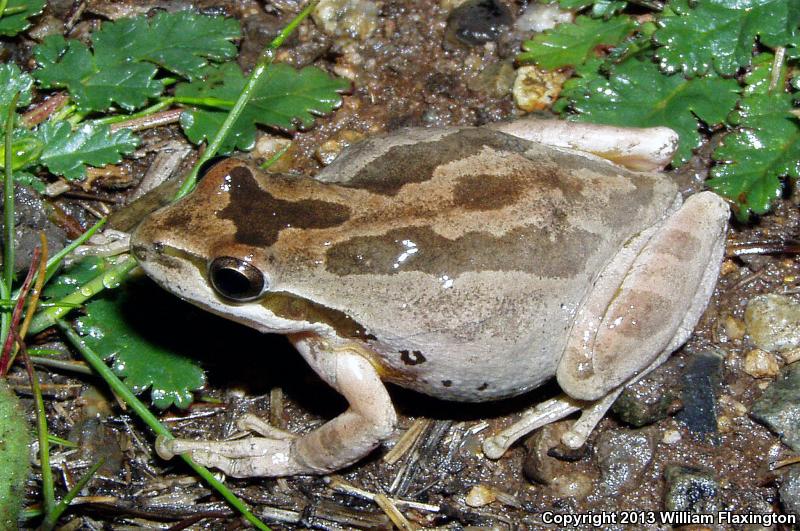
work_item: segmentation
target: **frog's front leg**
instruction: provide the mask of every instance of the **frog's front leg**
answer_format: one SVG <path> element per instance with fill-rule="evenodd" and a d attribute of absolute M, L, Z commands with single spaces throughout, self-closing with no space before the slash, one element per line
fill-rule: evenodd
<path fill-rule="evenodd" d="M 159 455 L 167 459 L 176 454 L 188 453 L 195 461 L 206 466 L 217 468 L 233 477 L 274 476 L 328 473 L 353 463 L 369 453 L 393 432 L 396 424 L 396 414 L 386 389 L 374 367 L 362 353 L 364 347 L 344 344 L 335 347 L 311 334 L 296 334 L 289 338 L 320 377 L 345 397 L 350 407 L 342 414 L 306 435 L 296 436 L 270 426 L 252 415 L 245 416 L 240 422 L 240 427 L 252 430 L 263 435 L 234 441 L 222 441 L 158 440 L 156 447 Z"/>

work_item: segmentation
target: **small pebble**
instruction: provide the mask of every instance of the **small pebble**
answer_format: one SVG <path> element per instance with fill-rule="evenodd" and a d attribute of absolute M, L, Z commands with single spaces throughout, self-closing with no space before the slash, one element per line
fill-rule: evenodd
<path fill-rule="evenodd" d="M 568 449 L 561 443 L 561 437 L 571 428 L 573 420 L 552 423 L 537 430 L 526 439 L 525 446 L 528 452 L 523 463 L 523 471 L 528 480 L 547 485 L 552 484 L 557 477 L 561 477 L 571 474 L 574 468 L 573 462 L 579 460 L 584 456 L 587 449 L 583 447 L 577 451 Z"/>
<path fill-rule="evenodd" d="M 781 502 L 786 512 L 800 518 L 800 465 L 788 466 L 788 470 L 784 475 L 780 484 L 779 491 Z"/>
<path fill-rule="evenodd" d="M 718 482 L 712 471 L 689 466 L 669 465 L 665 471 L 666 487 L 664 505 L 668 511 L 687 511 L 695 514 L 706 513 L 716 514 L 720 507 L 719 493 L 720 489 Z"/>
<path fill-rule="evenodd" d="M 492 503 L 497 499 L 494 489 L 485 485 L 477 485 L 472 487 L 466 496 L 465 501 L 466 504 L 471 507 L 482 507 Z"/>
<path fill-rule="evenodd" d="M 791 350 L 800 346 L 800 304 L 788 296 L 775 294 L 755 296 L 749 301 L 744 316 L 748 334 L 753 343 L 759 348 L 770 352 Z"/>
<path fill-rule="evenodd" d="M 320 145 L 317 149 L 315 153 L 316 158 L 324 165 L 328 165 L 332 163 L 345 148 L 363 139 L 363 134 L 353 130 L 341 130 Z"/>
<path fill-rule="evenodd" d="M 585 474 L 578 472 L 571 473 L 553 478 L 551 485 L 553 487 L 555 495 L 561 497 L 571 497 L 580 500 L 584 499 L 590 495 L 594 490 L 593 482 L 590 477 Z"/>
<path fill-rule="evenodd" d="M 523 34 L 527 34 L 541 32 L 553 28 L 561 23 L 570 22 L 574 19 L 575 14 L 568 10 L 562 10 L 557 3 L 546 4 L 537 2 L 533 2 L 528 5 L 525 11 L 516 21 L 514 25 L 515 29 Z"/>
<path fill-rule="evenodd" d="M 454 44 L 462 44 L 470 46 L 480 46 L 495 40 L 508 30 L 512 22 L 512 16 L 510 10 L 504 4 L 494 0 L 468 0 L 451 11 L 448 17 L 445 32 L 445 37 L 448 42 Z"/>
<path fill-rule="evenodd" d="M 378 8 L 375 2 L 364 0 L 321 0 L 312 13 L 312 17 L 317 26 L 326 33 L 337 37 L 348 36 L 362 41 L 369 37 L 377 27 Z"/>
<path fill-rule="evenodd" d="M 729 315 L 727 315 L 723 321 L 723 325 L 725 334 L 729 340 L 740 340 L 744 338 L 746 330 L 745 323 L 741 320 Z"/>
<path fill-rule="evenodd" d="M 654 442 L 649 434 L 642 430 L 619 429 L 602 432 L 598 437 L 595 446 L 596 461 L 600 469 L 601 477 L 600 487 L 605 493 L 616 494 L 633 487 L 637 484 L 652 461 L 654 449 Z"/>
<path fill-rule="evenodd" d="M 743 365 L 744 372 L 755 378 L 773 378 L 778 374 L 780 367 L 777 357 L 772 353 L 759 349 L 752 349 L 746 354 Z"/>
<path fill-rule="evenodd" d="M 682 437 L 680 431 L 675 429 L 668 429 L 664 431 L 662 438 L 662 442 L 666 444 L 674 444 L 680 441 Z"/>
<path fill-rule="evenodd" d="M 764 382 L 767 388 L 759 399 L 752 406 L 750 412 L 751 416 L 765 425 L 781 437 L 782 442 L 797 452 L 800 451 L 800 365 L 794 364 L 783 368 L 775 380 L 771 382 Z"/>
<path fill-rule="evenodd" d="M 520 109 L 530 112 L 549 108 L 557 98 L 560 93 L 562 87 L 568 76 L 560 71 L 549 72 L 532 65 L 518 68 L 512 91 L 515 103 Z"/>

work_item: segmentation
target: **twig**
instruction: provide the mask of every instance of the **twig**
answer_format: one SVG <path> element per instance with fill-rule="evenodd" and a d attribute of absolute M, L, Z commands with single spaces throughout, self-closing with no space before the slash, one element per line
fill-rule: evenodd
<path fill-rule="evenodd" d="M 326 482 L 330 488 L 338 492 L 365 499 L 375 501 L 376 494 L 357 487 L 346 482 L 338 476 L 333 475 L 325 478 Z M 429 504 L 396 498 L 390 498 L 390 501 L 395 505 L 411 509 L 437 513 L 442 509 L 437 505 Z"/>
<path fill-rule="evenodd" d="M 22 126 L 28 128 L 32 128 L 48 119 L 53 114 L 65 106 L 69 101 L 69 95 L 65 92 L 59 92 L 51 96 L 31 110 L 22 115 L 20 121 Z"/>
<path fill-rule="evenodd" d="M 133 131 L 138 131 L 170 124 L 178 122 L 184 109 L 171 109 L 168 110 L 126 120 L 111 125 L 111 131 L 114 132 L 123 129 L 129 129 Z"/>

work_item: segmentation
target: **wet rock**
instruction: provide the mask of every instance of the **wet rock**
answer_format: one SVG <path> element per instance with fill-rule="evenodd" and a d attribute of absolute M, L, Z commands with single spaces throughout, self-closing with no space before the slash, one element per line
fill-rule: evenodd
<path fill-rule="evenodd" d="M 701 435 L 715 433 L 717 429 L 717 420 L 716 403 L 720 385 L 724 360 L 723 354 L 717 352 L 710 351 L 695 354 L 691 357 L 683 375 L 684 384 L 681 397 L 683 409 L 677 416 L 689 429 L 692 433 Z"/>
<path fill-rule="evenodd" d="M 770 352 L 759 349 L 752 349 L 745 355 L 744 362 L 742 367 L 744 372 L 755 378 L 773 378 L 778 374 L 780 367 L 777 357 Z"/>
<path fill-rule="evenodd" d="M 492 97 L 497 98 L 501 98 L 510 92 L 514 82 L 515 76 L 514 67 L 508 62 L 503 62 L 499 63 L 492 63 L 480 72 L 480 74 L 468 82 L 468 88 L 474 91 L 483 92 Z"/>
<path fill-rule="evenodd" d="M 505 505 L 519 508 L 522 504 L 517 497 L 511 494 L 492 486 L 482 484 L 472 487 L 465 497 L 465 504 L 471 507 L 482 507 L 497 501 Z"/>
<path fill-rule="evenodd" d="M 767 351 L 783 351 L 792 349 L 800 346 L 800 303 L 787 296 L 775 294 L 768 294 L 754 297 L 749 301 L 745 312 L 745 322 L 751 341 L 758 347 Z"/>
<path fill-rule="evenodd" d="M 800 466 L 790 466 L 788 472 L 784 475 L 779 488 L 779 492 L 782 506 L 787 513 L 796 515 L 797 518 L 800 518 Z"/>
<path fill-rule="evenodd" d="M 743 321 L 728 314 L 722 321 L 722 330 L 728 340 L 740 340 L 744 338 L 746 331 L 745 325 Z"/>
<path fill-rule="evenodd" d="M 519 108 L 529 112 L 549 108 L 557 98 L 568 76 L 564 73 L 559 71 L 547 71 L 531 65 L 518 68 L 512 91 L 515 103 Z"/>
<path fill-rule="evenodd" d="M 771 383 L 761 396 L 753 405 L 750 412 L 752 417 L 765 425 L 781 437 L 781 441 L 796 451 L 800 451 L 800 363 L 783 367 L 775 381 Z"/>
<path fill-rule="evenodd" d="M 665 471 L 666 487 L 664 505 L 667 511 L 684 511 L 699 514 L 715 514 L 720 508 L 719 492 L 720 488 L 713 472 L 700 468 L 676 465 L 667 466 Z"/>
<path fill-rule="evenodd" d="M 485 485 L 479 485 L 472 487 L 465 497 L 465 503 L 470 507 L 482 507 L 493 503 L 497 498 L 494 489 Z"/>
<path fill-rule="evenodd" d="M 315 156 L 319 162 L 325 165 L 331 164 L 345 148 L 356 143 L 364 138 L 363 134 L 357 131 L 347 129 L 339 131 L 319 146 L 315 152 Z"/>
<path fill-rule="evenodd" d="M 665 418 L 676 411 L 681 407 L 680 398 L 682 381 L 679 377 L 680 370 L 675 359 L 672 358 L 640 381 L 626 387 L 612 407 L 613 413 L 622 421 L 634 427 L 640 427 L 654 423 Z"/>
<path fill-rule="evenodd" d="M 636 485 L 652 461 L 655 444 L 651 436 L 643 431 L 621 430 L 605 431 L 598 437 L 595 448 L 596 460 L 599 466 L 601 475 L 600 487 L 608 494 L 618 494 L 624 490 Z"/>
<path fill-rule="evenodd" d="M 571 473 L 554 477 L 551 486 L 553 487 L 555 496 L 566 498 L 573 498 L 577 500 L 581 500 L 587 498 L 594 490 L 593 480 L 588 476 L 580 472 L 571 472 Z"/>
<path fill-rule="evenodd" d="M 514 29 L 522 35 L 529 38 L 530 33 L 541 32 L 554 28 L 558 24 L 572 21 L 575 15 L 570 11 L 561 9 L 557 3 L 547 4 L 534 2 L 529 4 L 524 13 L 518 18 L 514 24 Z"/>
<path fill-rule="evenodd" d="M 445 39 L 452 44 L 462 44 L 470 46 L 479 46 L 491 41 L 497 40 L 510 26 L 512 22 L 512 14 L 506 6 L 495 0 L 469 0 L 452 10 L 447 20 L 447 26 L 445 32 Z"/>
<path fill-rule="evenodd" d="M 312 17 L 319 28 L 326 33 L 337 37 L 348 36 L 362 41 L 369 37 L 377 27 L 378 8 L 374 2 L 365 0 L 321 0 L 312 13 Z"/>
<path fill-rule="evenodd" d="M 48 256 L 52 256 L 64 247 L 66 240 L 66 232 L 52 223 L 48 218 L 48 204 L 44 202 L 38 194 L 26 186 L 16 186 L 15 191 L 15 271 L 19 272 L 28 270 L 34 249 L 40 245 L 39 231 L 44 231 L 47 239 Z M 2 198 L 0 198 L 0 210 L 2 207 Z M 3 230 L 1 222 L 0 230 Z"/>
<path fill-rule="evenodd" d="M 573 421 L 560 421 L 545 426 L 533 433 L 524 443 L 528 453 L 523 464 L 523 470 L 525 475 L 529 480 L 546 485 L 552 484 L 556 479 L 569 474 L 574 470 L 569 461 L 576 461 L 586 456 L 587 450 L 585 446 L 576 450 L 569 449 L 561 443 L 561 436 L 568 431 Z"/>

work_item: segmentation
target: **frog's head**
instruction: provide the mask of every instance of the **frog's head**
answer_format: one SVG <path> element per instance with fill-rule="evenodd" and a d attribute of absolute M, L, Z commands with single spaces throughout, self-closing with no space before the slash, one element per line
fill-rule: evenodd
<path fill-rule="evenodd" d="M 229 319 L 240 322 L 264 332 L 289 333 L 315 329 L 321 325 L 320 319 L 312 319 L 314 303 L 285 293 L 286 286 L 277 286 L 275 280 L 275 245 L 283 230 L 325 227 L 334 227 L 348 219 L 349 211 L 345 206 L 304 198 L 286 199 L 299 187 L 293 179 L 264 175 L 240 160 L 228 159 L 214 165 L 206 174 L 192 193 L 173 204 L 156 211 L 143 221 L 132 236 L 131 249 L 146 273 L 165 289 L 190 302 Z"/>

